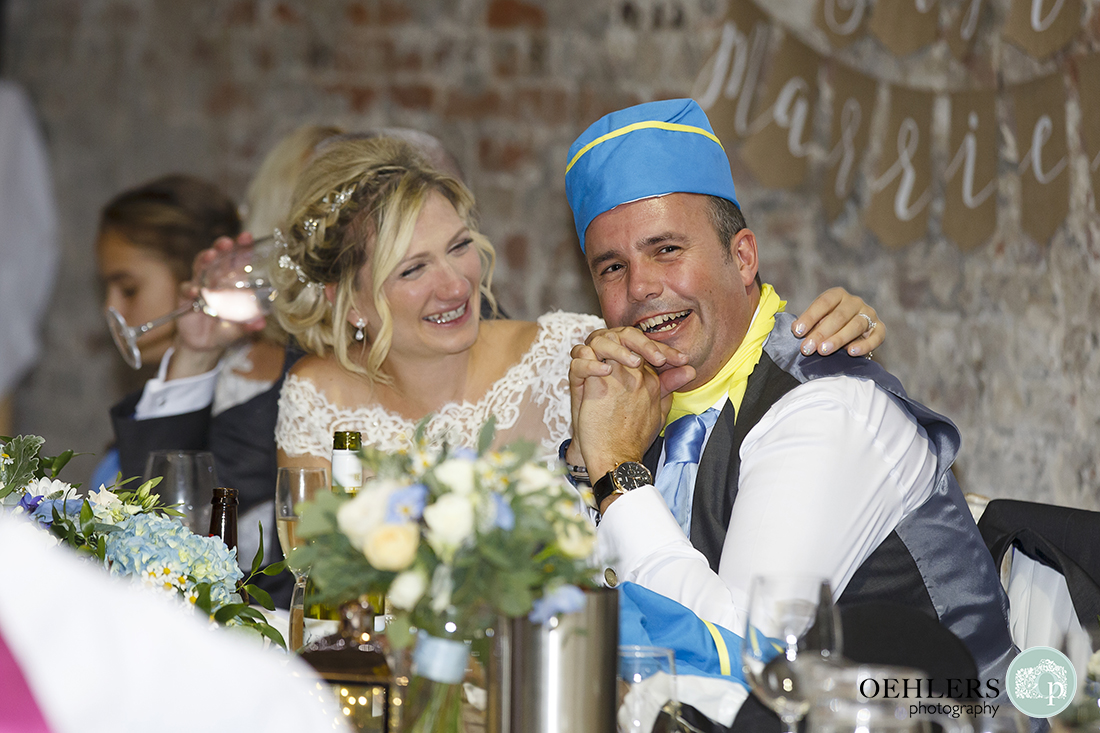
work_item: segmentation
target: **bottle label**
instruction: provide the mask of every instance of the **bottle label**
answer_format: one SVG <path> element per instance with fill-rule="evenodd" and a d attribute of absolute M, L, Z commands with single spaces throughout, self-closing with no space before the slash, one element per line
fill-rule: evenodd
<path fill-rule="evenodd" d="M 363 474 L 362 463 L 356 451 L 342 450 L 333 450 L 332 457 L 332 476 L 334 489 L 340 489 L 347 493 L 357 493 L 363 482 Z"/>

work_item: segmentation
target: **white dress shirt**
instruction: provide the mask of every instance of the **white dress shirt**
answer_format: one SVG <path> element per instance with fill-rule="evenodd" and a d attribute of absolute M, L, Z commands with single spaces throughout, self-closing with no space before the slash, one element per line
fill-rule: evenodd
<path fill-rule="evenodd" d="M 748 433 L 740 449 L 739 485 L 717 574 L 684 534 L 654 487 L 645 486 L 618 498 L 604 515 L 598 529 L 599 554 L 614 569 L 620 581 L 632 581 L 680 602 L 702 618 L 742 634 L 750 582 L 754 575 L 776 572 L 816 574 L 828 578 L 838 598 L 857 569 L 907 514 L 921 505 L 933 492 L 937 461 L 924 431 L 896 399 L 867 380 L 851 377 L 829 377 L 801 384 L 781 398 Z"/>

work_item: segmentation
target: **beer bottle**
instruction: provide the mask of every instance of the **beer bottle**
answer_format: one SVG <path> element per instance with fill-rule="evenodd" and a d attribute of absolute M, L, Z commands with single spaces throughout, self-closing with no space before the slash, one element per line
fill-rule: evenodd
<path fill-rule="evenodd" d="M 219 536 L 230 550 L 237 550 L 238 498 L 238 493 L 235 488 L 225 487 L 218 487 L 213 490 L 213 497 L 211 505 L 211 518 L 208 536 Z M 241 596 L 243 602 L 248 603 L 249 597 L 242 587 L 238 587 L 238 592 Z"/>

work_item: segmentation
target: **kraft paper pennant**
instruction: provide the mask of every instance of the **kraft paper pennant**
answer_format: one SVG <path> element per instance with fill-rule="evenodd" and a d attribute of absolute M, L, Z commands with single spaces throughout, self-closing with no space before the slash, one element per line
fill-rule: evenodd
<path fill-rule="evenodd" d="M 939 13 L 935 0 L 877 0 L 872 10 L 868 27 L 870 32 L 889 50 L 897 56 L 907 55 L 933 43 L 937 38 Z"/>
<path fill-rule="evenodd" d="M 815 23 L 826 35 L 832 47 L 843 48 L 862 37 L 866 31 L 866 23 L 870 9 L 870 0 L 819 0 L 815 15 Z"/>
<path fill-rule="evenodd" d="M 1083 147 L 1089 162 L 1089 172 L 1092 184 L 1094 205 L 1100 210 L 1100 54 L 1076 57 L 1077 69 L 1077 84 L 1081 110 L 1081 129 L 1083 141 Z"/>
<path fill-rule="evenodd" d="M 978 29 L 982 26 L 984 18 L 989 9 L 990 3 L 986 0 L 961 0 L 958 6 L 951 10 L 949 23 L 945 35 L 948 46 L 953 56 L 958 60 L 962 61 L 969 57 L 973 50 L 978 34 Z"/>
<path fill-rule="evenodd" d="M 846 201 L 852 193 L 857 175 L 870 141 L 871 124 L 876 96 L 877 82 L 872 78 L 838 64 L 831 64 L 830 81 L 833 93 L 829 145 L 825 161 L 825 171 L 821 186 L 821 200 L 828 221 L 834 221 L 842 212 Z"/>
<path fill-rule="evenodd" d="M 693 87 L 692 96 L 706 112 L 716 134 L 730 150 L 732 144 L 746 137 L 761 82 L 761 75 L 768 49 L 771 27 L 763 13 L 749 0 L 730 0 L 717 48 L 698 76 Z"/>
<path fill-rule="evenodd" d="M 809 147 L 813 131 L 812 116 L 816 106 L 818 90 L 817 77 L 821 59 L 817 53 L 789 34 L 783 40 L 773 59 L 760 111 L 750 124 L 751 135 L 740 148 L 740 157 L 762 185 L 775 188 L 795 188 L 804 181 L 808 170 Z"/>
<path fill-rule="evenodd" d="M 1068 155 L 1065 108 L 1066 98 L 1061 74 L 1052 74 L 1012 88 L 1011 95 L 1014 109 L 1021 189 L 1021 227 L 1040 244 L 1045 244 L 1064 221 L 1069 211 L 1069 184 Z"/>
<path fill-rule="evenodd" d="M 951 111 L 948 150 L 948 163 L 945 173 L 946 187 L 942 227 L 945 235 L 957 243 L 961 250 L 970 250 L 987 241 L 996 230 L 997 199 L 997 166 L 998 144 L 996 109 L 996 91 L 985 90 L 950 94 Z"/>
<path fill-rule="evenodd" d="M 1064 48 L 1082 28 L 1082 0 L 1012 0 L 1003 30 L 1004 38 L 1016 45 L 1033 58 L 1042 59 Z"/>
<path fill-rule="evenodd" d="M 871 196 L 866 212 L 866 224 L 886 247 L 898 248 L 924 237 L 927 230 L 928 211 L 931 198 L 931 123 L 934 95 L 929 92 L 891 86 L 889 120 L 882 142 L 875 175 L 869 186 Z"/>

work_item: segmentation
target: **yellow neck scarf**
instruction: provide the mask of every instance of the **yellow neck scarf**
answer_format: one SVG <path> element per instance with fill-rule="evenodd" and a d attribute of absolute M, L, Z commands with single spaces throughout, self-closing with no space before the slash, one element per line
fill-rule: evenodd
<path fill-rule="evenodd" d="M 784 311 L 786 302 L 780 299 L 770 284 L 762 284 L 758 309 L 746 335 L 735 353 L 716 375 L 707 383 L 690 391 L 674 393 L 671 409 L 666 421 L 666 426 L 678 418 L 688 414 L 700 414 L 716 404 L 724 394 L 733 403 L 735 410 L 739 413 L 748 378 L 758 363 L 767 337 L 773 329 L 776 314 Z"/>

